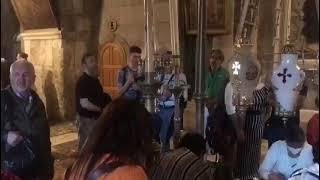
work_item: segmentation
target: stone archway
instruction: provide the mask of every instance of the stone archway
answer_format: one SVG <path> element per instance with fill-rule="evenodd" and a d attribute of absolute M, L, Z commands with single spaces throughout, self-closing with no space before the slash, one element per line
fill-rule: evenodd
<path fill-rule="evenodd" d="M 99 55 L 100 78 L 104 91 L 108 93 L 113 98 L 117 97 L 118 95 L 117 79 L 119 70 L 127 64 L 126 57 L 127 57 L 124 49 L 120 44 L 111 42 L 107 42 L 100 48 Z"/>

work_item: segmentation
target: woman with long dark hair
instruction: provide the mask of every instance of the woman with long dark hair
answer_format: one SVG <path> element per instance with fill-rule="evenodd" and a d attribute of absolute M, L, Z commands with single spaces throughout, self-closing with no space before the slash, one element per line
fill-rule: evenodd
<path fill-rule="evenodd" d="M 122 99 L 116 99 L 107 106 L 98 120 L 91 134 L 88 138 L 83 148 L 80 153 L 80 157 L 75 162 L 70 172 L 68 172 L 65 179 L 72 180 L 79 180 L 88 179 L 92 180 L 99 179 L 109 180 L 116 179 L 123 179 L 142 180 L 147 179 L 145 171 L 152 161 L 152 133 L 151 116 L 144 107 L 144 106 L 136 102 Z"/>

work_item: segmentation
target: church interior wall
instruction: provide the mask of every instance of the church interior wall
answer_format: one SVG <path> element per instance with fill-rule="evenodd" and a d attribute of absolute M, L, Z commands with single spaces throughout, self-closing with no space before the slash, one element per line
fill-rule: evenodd
<path fill-rule="evenodd" d="M 93 0 L 89 1 L 85 0 L 57 0 L 55 10 L 58 15 L 59 29 L 55 29 L 56 33 L 60 33 L 59 38 L 46 37 L 41 39 L 30 39 L 22 42 L 22 51 L 26 51 L 29 55 L 30 60 L 35 64 L 37 74 L 37 78 L 35 88 L 45 103 L 47 107 L 49 118 L 52 121 L 75 120 L 75 85 L 76 81 L 81 74 L 81 59 L 85 52 L 89 52 L 98 53 L 99 47 L 108 42 L 118 42 L 127 52 L 129 46 L 136 45 L 142 48 L 144 53 L 144 13 L 143 0 Z M 262 63 L 263 71 L 271 75 L 273 63 L 274 13 L 275 4 L 276 0 L 269 0 L 267 1 L 261 1 L 258 31 L 258 42 L 256 51 L 258 58 Z M 169 0 L 155 0 L 154 10 L 157 48 L 171 50 L 170 33 L 170 29 Z M 181 53 L 183 59 L 184 71 L 192 88 L 194 84 L 196 56 L 196 36 L 181 33 L 180 39 Z M 231 28 L 231 33 L 223 35 L 208 35 L 207 47 L 209 51 L 213 48 L 221 48 L 225 55 L 225 62 L 222 66 L 226 67 L 227 61 L 233 56 L 234 46 L 233 40 L 234 36 L 234 28 Z M 317 90 L 311 87 L 303 108 L 315 108 L 313 100 Z M 112 31 L 109 26 L 110 20 L 118 23 L 116 31 Z M 184 19 L 180 16 L 180 31 L 184 29 Z M 2 37 L 1 44 L 1 56 L 3 53 L 3 48 L 5 44 Z M 13 36 L 0 33 L 8 39 Z M 1 24 L 8 21 L 3 21 L 3 15 L 1 14 Z M 1 1 L 1 8 L 3 8 L 2 3 L 5 1 Z M 232 13 L 232 23 L 234 17 Z M 26 32 L 22 30 L 21 33 Z"/>
<path fill-rule="evenodd" d="M 144 43 L 145 35 L 144 28 L 145 24 L 144 19 L 144 9 L 143 0 L 104 0 L 102 10 L 101 20 L 100 24 L 99 43 L 101 45 L 109 41 L 114 35 L 122 38 L 126 41 L 129 46 L 136 45 L 140 47 L 144 50 Z M 170 42 L 170 28 L 169 11 L 169 7 L 168 0 L 159 0 L 155 1 L 154 10 L 156 34 L 158 41 L 158 47 L 170 50 L 171 47 Z M 110 21 L 114 21 L 118 24 L 118 28 L 115 32 L 111 31 L 108 27 L 108 23 L 110 23 Z"/>

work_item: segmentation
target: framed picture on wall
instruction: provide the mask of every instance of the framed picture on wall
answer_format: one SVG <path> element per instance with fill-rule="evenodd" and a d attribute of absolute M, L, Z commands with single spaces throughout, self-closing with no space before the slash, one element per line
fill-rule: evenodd
<path fill-rule="evenodd" d="M 207 34 L 210 35 L 219 35 L 228 34 L 231 32 L 232 24 L 232 7 L 231 0 L 207 0 Z M 198 20 L 197 12 L 197 8 L 198 0 L 185 0 L 184 3 L 185 18 L 185 22 L 187 34 L 194 34 L 194 36 L 197 32 L 197 18 Z"/>

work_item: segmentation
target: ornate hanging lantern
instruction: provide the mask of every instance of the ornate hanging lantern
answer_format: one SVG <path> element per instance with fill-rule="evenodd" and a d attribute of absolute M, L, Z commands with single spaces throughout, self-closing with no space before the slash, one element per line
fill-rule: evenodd
<path fill-rule="evenodd" d="M 273 71 L 272 80 L 272 84 L 274 88 L 274 92 L 276 97 L 277 105 L 278 105 L 275 111 L 275 115 L 287 118 L 295 116 L 295 107 L 299 92 L 301 90 L 305 77 L 305 73 L 299 68 L 297 64 L 298 59 L 298 55 L 293 45 L 285 45 L 282 50 L 281 59 L 281 64 Z M 285 120 L 284 124 L 287 121 Z"/>
<path fill-rule="evenodd" d="M 260 72 L 261 66 L 260 68 L 260 63 L 256 60 L 255 56 L 251 53 L 249 49 L 245 48 L 241 48 L 240 50 L 236 51 L 234 55 L 228 62 L 228 69 L 230 76 L 230 81 L 233 88 L 233 103 L 236 107 L 237 112 L 245 112 L 248 107 L 253 103 L 253 92 L 257 85 L 259 78 Z"/>

